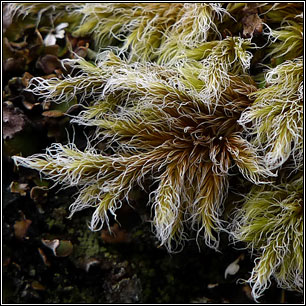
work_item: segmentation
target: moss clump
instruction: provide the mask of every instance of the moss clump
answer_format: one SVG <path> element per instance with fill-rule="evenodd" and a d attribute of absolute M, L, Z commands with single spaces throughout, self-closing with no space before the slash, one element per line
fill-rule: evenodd
<path fill-rule="evenodd" d="M 287 183 L 283 183 L 275 186 L 253 187 L 241 209 L 236 212 L 235 219 L 234 237 L 239 241 L 246 242 L 249 249 L 256 253 L 255 266 L 248 281 L 252 286 L 252 293 L 255 299 L 258 299 L 266 289 L 270 286 L 272 277 L 275 278 L 279 286 L 283 288 L 303 292 L 303 176 L 300 176 Z"/>
<path fill-rule="evenodd" d="M 227 3 L 221 4 L 207 3 L 72 3 L 68 4 L 14 3 L 7 6 L 11 18 L 16 20 L 37 18 L 37 28 L 45 25 L 51 20 L 55 29 L 64 28 L 70 41 L 84 36 L 90 41 L 81 49 L 83 57 L 72 52 L 61 63 L 64 72 L 53 77 L 34 77 L 28 83 L 27 90 L 37 97 L 52 105 L 52 110 L 61 115 L 72 106 L 81 107 L 76 115 L 69 113 L 71 124 L 79 125 L 88 131 L 87 144 L 76 145 L 77 134 L 66 143 L 57 142 L 48 147 L 45 152 L 26 157 L 13 155 L 14 164 L 37 170 L 48 179 L 66 188 L 77 187 L 76 197 L 70 207 L 71 215 L 86 208 L 94 208 L 90 224 L 92 230 L 111 229 L 111 223 L 117 220 L 117 212 L 131 201 L 135 188 L 141 188 L 149 194 L 152 230 L 160 244 L 170 252 L 180 251 L 191 236 L 198 242 L 202 239 L 206 245 L 216 250 L 220 247 L 220 233 L 230 228 L 229 234 L 258 254 L 252 274 L 249 280 L 255 300 L 269 287 L 271 277 L 283 288 L 300 291 L 302 286 L 301 269 L 303 263 L 301 253 L 302 238 L 301 188 L 302 176 L 292 180 L 290 175 L 299 174 L 303 164 L 303 5 L 299 3 Z M 82 234 L 74 256 L 92 258 L 102 254 L 106 258 L 112 259 L 98 240 L 96 234 Z M 229 208 L 225 207 L 237 187 L 237 182 L 241 182 L 241 197 L 246 199 L 239 208 L 231 225 L 227 227 Z M 174 276 L 167 274 L 166 284 L 174 285 Z M 44 44 L 52 33 L 42 31 Z M 125 286 L 123 280 L 113 291 Z M 160 294 L 167 298 L 167 293 L 161 289 Z M 70 47 L 62 42 L 65 50 Z M 281 175 L 288 176 L 283 182 Z M 63 101 L 69 104 L 62 108 Z"/>

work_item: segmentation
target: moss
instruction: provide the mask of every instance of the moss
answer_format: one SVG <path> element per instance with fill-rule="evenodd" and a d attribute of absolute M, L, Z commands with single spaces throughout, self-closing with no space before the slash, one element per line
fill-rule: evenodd
<path fill-rule="evenodd" d="M 56 141 L 42 153 L 36 137 L 29 139 L 33 130 L 17 133 L 22 127 L 8 131 L 14 138 L 4 143 L 6 155 L 11 155 L 16 165 L 36 169 L 49 180 L 66 188 L 74 188 L 75 199 L 52 197 L 51 206 L 39 210 L 45 219 L 43 236 L 69 240 L 74 246 L 74 252 L 66 258 L 51 257 L 57 266 L 47 271 L 53 277 L 49 289 L 47 277 L 37 280 L 32 265 L 16 274 L 25 276 L 17 287 L 28 301 L 53 298 L 57 301 L 73 302 L 98 295 L 98 299 L 109 302 L 188 302 L 192 300 L 209 300 L 208 279 L 222 285 L 224 268 L 219 267 L 216 252 L 229 243 L 221 237 L 225 233 L 234 235 L 236 243 L 245 243 L 246 247 L 257 252 L 256 262 L 249 281 L 255 301 L 268 288 L 272 278 L 282 287 L 300 292 L 302 285 L 301 230 L 300 179 L 296 182 L 290 177 L 303 167 L 303 4 L 299 3 L 216 3 L 53 3 L 11 3 L 6 6 L 9 18 L 14 21 L 5 35 L 5 67 L 12 75 L 14 66 L 57 75 L 12 78 L 5 88 L 5 96 L 14 108 L 23 107 L 29 113 L 34 107 L 36 99 L 42 99 L 43 118 L 47 120 L 46 136 Z M 112 230 L 114 222 L 120 223 L 121 212 L 125 240 L 103 239 L 97 230 Z M 67 25 L 64 39 L 55 46 L 46 46 L 46 38 L 61 24 Z M 135 203 L 141 219 L 150 223 L 156 242 L 147 225 L 134 226 L 135 218 L 129 218 L 127 206 Z M 64 137 L 64 127 L 80 125 L 70 140 Z M 89 282 L 86 286 L 73 289 L 73 283 L 81 276 Z M 98 286 L 89 278 L 93 275 L 103 281 L 103 291 L 98 293 Z M 192 246 L 202 246 L 206 253 L 202 258 Z M 237 205 L 239 209 L 234 220 L 228 218 Z M 20 98 L 25 93 L 24 85 L 31 103 Z M 147 195 L 138 197 L 135 189 L 144 191 Z M 140 208 L 146 201 L 149 205 L 148 211 Z M 74 218 L 66 219 L 68 208 Z M 84 210 L 92 207 L 92 217 Z M 61 295 L 50 294 L 51 287 Z M 189 283 L 183 282 L 182 269 Z M 30 288 L 33 281 L 40 289 Z M 203 282 L 208 288 L 198 287 Z M 58 56 L 66 57 L 60 63 Z M 245 197 L 245 203 L 236 203 Z"/>

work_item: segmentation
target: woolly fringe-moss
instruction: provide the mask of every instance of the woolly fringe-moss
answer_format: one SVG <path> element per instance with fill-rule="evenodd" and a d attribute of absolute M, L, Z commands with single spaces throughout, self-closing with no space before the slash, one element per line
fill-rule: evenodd
<path fill-rule="evenodd" d="M 227 191 L 229 170 L 235 165 L 246 179 L 255 183 L 265 182 L 265 178 L 274 175 L 264 166 L 263 157 L 258 155 L 252 146 L 242 135 L 242 128 L 237 122 L 242 112 L 252 103 L 247 96 L 256 89 L 249 78 L 244 79 L 230 74 L 228 82 L 220 91 L 218 101 L 208 98 L 203 100 L 202 88 L 207 84 L 203 80 L 197 91 L 191 80 L 201 80 L 195 73 L 201 69 L 193 70 L 192 79 L 189 72 L 187 79 L 182 70 L 155 65 L 127 64 L 119 60 L 114 67 L 107 61 L 95 68 L 90 66 L 88 70 L 100 71 L 101 80 L 105 74 L 109 78 L 100 84 L 100 90 L 103 94 L 94 105 L 90 106 L 73 119 L 74 123 L 98 127 L 95 136 L 109 141 L 110 146 L 115 142 L 114 150 L 116 154 L 109 156 L 95 153 L 94 149 L 89 147 L 87 152 L 79 152 L 72 144 L 68 146 L 55 145 L 43 155 L 36 155 L 25 159 L 21 157 L 14 158 L 17 164 L 37 169 L 52 179 L 69 186 L 76 185 L 83 186 L 80 195 L 71 207 L 73 212 L 90 206 L 97 207 L 91 222 L 91 229 L 101 228 L 104 222 L 108 223 L 107 210 L 113 214 L 117 208 L 116 199 L 119 204 L 124 199 L 128 200 L 128 193 L 136 183 L 142 185 L 142 180 L 151 175 L 159 185 L 153 197 L 155 232 L 162 245 L 166 245 L 171 252 L 173 240 L 180 246 L 187 235 L 184 231 L 184 225 L 188 219 L 199 236 L 202 231 L 207 245 L 214 247 L 218 247 L 218 240 L 214 232 L 218 233 L 222 227 L 219 218 L 222 212 L 222 203 Z M 119 111 L 100 112 L 110 100 L 121 110 Z M 90 82 L 88 77 L 83 79 L 86 83 Z"/>
<path fill-rule="evenodd" d="M 232 232 L 236 240 L 245 242 L 248 248 L 256 255 L 255 264 L 251 276 L 248 281 L 252 287 L 252 294 L 256 301 L 270 285 L 272 276 L 281 288 L 303 292 L 303 175 L 298 175 L 300 176 L 287 183 L 283 183 L 278 185 L 255 186 L 247 196 L 246 200 L 241 209 L 237 210 L 235 215 L 234 226 Z"/>
<path fill-rule="evenodd" d="M 243 206 L 237 210 L 230 230 L 236 241 L 243 241 L 257 256 L 250 280 L 253 297 L 257 300 L 269 286 L 273 277 L 282 288 L 301 291 L 303 286 L 302 271 L 303 264 L 302 247 L 303 240 L 302 203 L 302 176 L 279 185 L 271 184 L 278 171 L 298 172 L 303 167 L 303 3 L 260 3 L 251 5 L 244 3 L 157 3 L 12 3 L 7 6 L 17 22 L 19 18 L 36 18 L 38 27 L 41 22 L 68 23 L 66 30 L 76 37 L 89 36 L 97 53 L 95 63 L 78 57 L 63 60 L 63 66 L 70 65 L 72 69 L 71 75 L 58 79 L 32 78 L 28 90 L 46 101 L 61 103 L 78 98 L 78 102 L 85 105 L 85 110 L 72 119 L 72 123 L 96 128 L 96 133 L 89 139 L 87 148 L 83 153 L 73 143 L 51 145 L 44 154 L 36 154 L 27 158 L 13 156 L 15 164 L 35 169 L 63 187 L 77 186 L 81 189 L 71 208 L 71 213 L 90 207 L 95 208 L 90 226 L 92 230 L 99 230 L 105 225 L 109 227 L 109 219 L 129 198 L 129 194 L 136 184 L 143 187 L 148 178 L 158 186 L 151 196 L 153 230 L 158 240 L 170 251 L 180 250 L 190 233 L 187 229 L 195 229 L 198 240 L 201 236 L 209 247 L 218 248 L 220 231 L 224 229 L 222 214 L 229 187 L 229 175 L 241 175 L 247 181 L 254 185 Z M 263 29 L 260 39 L 265 43 L 260 49 L 253 38 L 241 38 L 242 24 L 249 26 L 251 15 L 260 23 Z M 261 89 L 257 87 L 250 72 L 262 65 L 268 66 L 261 82 Z M 114 153 L 109 155 L 95 149 L 96 141 L 105 141 Z M 264 53 L 262 60 L 257 56 Z"/>

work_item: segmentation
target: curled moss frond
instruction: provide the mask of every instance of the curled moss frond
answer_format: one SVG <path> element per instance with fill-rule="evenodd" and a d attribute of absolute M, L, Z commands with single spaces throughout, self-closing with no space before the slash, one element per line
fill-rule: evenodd
<path fill-rule="evenodd" d="M 150 152 L 141 156 L 129 154 L 109 157 L 99 154 L 94 148 L 89 147 L 83 152 L 77 149 L 74 144 L 63 145 L 59 144 L 54 144 L 43 154 L 37 154 L 28 158 L 24 158 L 17 156 L 12 157 L 16 164 L 35 169 L 46 175 L 57 184 L 60 183 L 65 187 L 77 186 L 81 189 L 78 196 L 70 207 L 71 214 L 89 207 L 97 208 L 93 214 L 90 228 L 93 230 L 100 230 L 106 222 L 109 227 L 109 218 L 107 212 L 115 216 L 115 210 L 121 206 L 121 201 L 126 198 L 128 200 L 128 194 L 135 182 L 139 182 L 140 186 L 142 177 L 152 170 L 157 163 L 158 166 L 158 159 L 165 158 L 165 155 L 159 155 L 154 152 Z"/>
<path fill-rule="evenodd" d="M 196 47 L 204 41 L 208 40 L 208 35 L 212 29 L 216 33 L 221 37 L 221 36 L 215 23 L 218 19 L 222 23 L 222 17 L 227 13 L 220 3 L 201 3 L 197 4 L 191 3 L 184 3 L 184 9 L 185 9 L 184 13 L 173 26 L 174 35 L 170 38 L 175 40 L 179 43 L 190 48 Z"/>
<path fill-rule="evenodd" d="M 304 17 L 300 15 L 303 13 L 304 7 L 304 3 L 300 2 L 288 3 L 278 2 L 280 3 L 263 3 L 260 8 L 262 13 L 262 15 L 261 16 L 265 18 L 267 24 L 280 24 L 284 22 L 286 20 L 295 20 L 298 18 L 304 19 L 302 18 Z"/>
<path fill-rule="evenodd" d="M 42 2 L 40 3 L 11 3 L 7 4 L 7 8 L 12 16 L 18 15 L 19 16 L 35 15 L 40 16 L 44 13 L 47 12 L 51 12 L 56 15 L 57 14 L 66 14 L 66 11 L 70 11 L 74 8 L 77 8 L 77 3 L 56 3 L 52 4 L 47 2 Z"/>
<path fill-rule="evenodd" d="M 224 44 L 220 44 L 203 62 L 199 62 L 191 60 L 174 66 L 170 65 L 166 67 L 153 63 L 142 63 L 137 62 L 131 63 L 127 60 L 123 60 L 109 50 L 100 54 L 94 64 L 86 61 L 82 58 L 63 60 L 63 65 L 69 64 L 73 70 L 78 71 L 74 76 L 69 75 L 62 79 L 55 78 L 47 79 L 38 77 L 31 80 L 27 89 L 43 99 L 59 103 L 78 97 L 80 104 L 84 101 L 99 102 L 92 111 L 96 114 L 103 110 L 113 110 L 116 105 L 122 105 L 128 100 L 136 104 L 137 100 L 142 100 L 139 95 L 144 93 L 153 96 L 159 91 L 163 91 L 166 96 L 176 86 L 178 90 L 190 92 L 195 95 L 212 109 L 217 105 L 221 95 L 236 79 L 235 73 L 240 72 L 242 77 L 237 84 L 241 84 L 240 92 L 244 92 L 241 80 L 248 86 L 254 83 L 250 77 L 244 74 L 244 70 L 248 68 L 251 56 L 246 52 L 240 50 L 242 40 L 227 39 Z M 131 90 L 137 87 L 139 92 L 133 91 L 134 99 L 130 96 Z M 105 95 L 111 89 L 113 95 Z M 253 84 L 252 91 L 257 89 Z M 230 44 L 234 50 L 228 49 Z M 154 86 L 148 84 L 156 83 Z"/>
<path fill-rule="evenodd" d="M 79 71 L 73 76 L 69 75 L 62 80 L 56 77 L 48 79 L 37 77 L 31 79 L 27 89 L 45 100 L 50 100 L 54 102 L 59 103 L 66 101 L 67 103 L 78 95 L 80 95 L 80 103 L 89 98 L 95 101 L 103 98 L 103 89 L 107 80 L 116 70 L 120 69 L 122 62 L 119 58 L 109 51 L 105 57 L 100 54 L 101 61 L 106 68 L 102 70 L 99 66 L 89 62 L 84 59 L 79 57 L 75 59 L 66 59 L 62 60 L 63 66 L 69 64 L 73 71 Z"/>
<path fill-rule="evenodd" d="M 65 29 L 68 31 L 72 31 L 76 27 L 82 22 L 82 15 L 77 12 L 81 3 L 63 2 L 65 3 L 55 3 L 45 2 L 35 3 L 7 3 L 8 14 L 13 18 L 33 18 L 38 26 L 42 23 L 50 25 L 50 23 L 54 25 L 64 22 L 69 24 L 68 28 Z"/>
<path fill-rule="evenodd" d="M 67 20 L 78 26 L 74 30 L 71 27 L 72 35 L 77 37 L 92 36 L 97 50 L 107 47 L 114 46 L 119 46 L 121 52 L 129 51 L 129 58 L 134 61 L 155 60 L 157 49 L 167 50 L 171 46 L 183 46 L 191 48 L 197 46 L 208 39 L 208 36 L 212 34 L 213 39 L 216 35 L 220 35 L 215 22 L 222 21 L 222 16 L 227 12 L 220 4 L 208 3 L 156 3 L 76 3 L 72 4 L 58 3 L 51 4 L 37 3 L 10 4 L 10 10 L 12 14 L 27 15 L 41 15 L 46 12 L 51 12 L 58 17 L 64 16 Z"/>
<path fill-rule="evenodd" d="M 127 101 L 117 110 L 99 114 L 99 100 L 72 120 L 76 123 L 89 125 L 97 127 L 96 136 L 108 140 L 115 153 L 109 156 L 98 154 L 90 148 L 85 152 L 80 152 L 72 145 L 64 146 L 56 145 L 44 155 L 25 158 L 15 156 L 15 163 L 39 170 L 49 177 L 66 184 L 83 186 L 79 197 L 72 206 L 74 212 L 89 206 L 96 207 L 92 222 L 92 227 L 108 222 L 107 211 L 114 213 L 117 204 L 128 198 L 128 193 L 135 184 L 142 186 L 142 181 L 151 177 L 159 186 L 153 196 L 154 217 L 153 222 L 158 239 L 170 250 L 174 240 L 179 245 L 186 236 L 185 228 L 189 221 L 199 235 L 203 233 L 206 243 L 215 248 L 218 244 L 218 233 L 222 223 L 220 219 L 223 201 L 227 191 L 228 176 L 232 171 L 239 172 L 248 180 L 255 183 L 265 182 L 265 177 L 272 175 L 265 167 L 262 159 L 250 143 L 243 137 L 242 128 L 237 122 L 242 112 L 252 103 L 247 96 L 257 88 L 239 77 L 231 76 L 230 86 L 223 90 L 213 112 L 207 104 L 203 102 L 203 96 L 188 83 L 188 79 L 177 70 L 152 64 L 153 65 L 136 64 L 126 64 L 112 74 L 103 89 L 103 97 L 116 99 L 116 93 L 123 93 Z"/>
<path fill-rule="evenodd" d="M 256 301 L 270 285 L 272 276 L 281 288 L 303 292 L 303 175 L 287 183 L 283 183 L 279 185 L 273 186 L 266 185 L 262 186 L 254 186 L 248 195 L 241 209 L 236 210 L 233 229 L 233 234 L 236 241 L 242 241 L 246 243 L 248 248 L 256 254 L 255 265 L 248 281 L 252 287 L 252 295 Z"/>
<path fill-rule="evenodd" d="M 181 44 L 188 47 L 196 46 L 201 42 L 207 40 L 208 34 L 211 31 L 219 33 L 213 19 L 221 18 L 225 11 L 220 4 L 158 3 L 160 4 L 148 3 L 128 3 L 124 4 L 120 3 L 104 4 L 100 3 L 93 6 L 92 4 L 88 4 L 79 11 L 85 15 L 85 21 L 74 34 L 78 36 L 82 34 L 93 32 L 95 37 L 95 41 L 101 46 L 110 45 L 109 41 L 112 35 L 123 42 L 122 51 L 126 50 L 130 47 L 130 58 L 137 60 L 153 60 L 156 56 L 156 52 L 158 48 L 166 49 L 174 42 L 176 46 Z M 95 27 L 91 26 L 96 22 Z"/>
<path fill-rule="evenodd" d="M 289 19 L 285 24 L 284 22 L 279 29 L 275 30 L 270 29 L 269 36 L 273 43 L 270 47 L 271 51 L 267 56 L 277 58 L 282 58 L 285 60 L 290 60 L 299 57 L 303 55 L 303 48 L 304 44 L 303 31 L 303 23 L 298 23 Z"/>
<path fill-rule="evenodd" d="M 208 40 L 212 40 L 218 37 L 221 38 L 221 35 L 218 30 L 217 24 L 222 23 L 222 19 L 224 15 L 228 14 L 224 8 L 218 3 L 208 3 L 194 4 L 184 3 L 184 10 L 177 22 L 171 26 L 170 31 L 166 31 L 164 35 L 166 37 L 164 41 L 157 52 L 159 55 L 159 61 L 166 62 L 165 58 L 170 59 L 176 54 L 182 52 L 186 49 L 193 49 L 198 47 Z"/>
<path fill-rule="evenodd" d="M 218 100 L 222 91 L 226 89 L 231 83 L 230 79 L 232 75 L 243 75 L 250 67 L 250 63 L 253 55 L 247 50 L 255 47 L 250 40 L 236 37 L 228 37 L 221 41 L 205 43 L 196 50 L 190 50 L 191 54 L 187 50 L 181 59 L 186 59 L 182 67 L 183 74 L 190 74 L 189 70 L 193 75 L 197 73 L 197 77 L 202 85 L 201 94 L 208 100 L 212 99 L 214 101 Z M 173 59 L 176 63 L 180 58 L 173 57 Z M 198 73 L 192 72 L 196 69 L 200 70 Z"/>
<path fill-rule="evenodd" d="M 174 64 L 180 61 L 186 61 L 193 60 L 197 61 L 208 60 L 217 60 L 221 62 L 227 63 L 228 65 L 233 64 L 236 69 L 232 70 L 244 71 L 250 68 L 250 62 L 252 58 L 252 54 L 249 50 L 256 48 L 256 44 L 252 43 L 250 39 L 245 39 L 238 37 L 232 37 L 228 36 L 222 40 L 215 40 L 204 42 L 193 48 L 176 48 L 171 53 L 171 49 L 168 49 L 161 52 L 159 58 L 157 59 L 157 63 L 164 64 Z"/>
<path fill-rule="evenodd" d="M 266 152 L 266 160 L 268 167 L 273 168 L 280 167 L 291 155 L 295 163 L 294 167 L 301 167 L 303 162 L 303 64 L 303 60 L 301 57 L 291 61 L 287 61 L 267 71 L 265 78 L 267 86 L 251 94 L 256 99 L 250 107 L 244 111 L 239 121 L 249 133 L 255 136 L 255 142 L 258 147 Z"/>
<path fill-rule="evenodd" d="M 213 100 L 214 101 L 218 100 L 222 91 L 229 86 L 231 77 L 233 75 L 242 75 L 246 73 L 250 67 L 252 56 L 251 52 L 247 50 L 257 47 L 248 39 L 244 39 L 237 37 L 228 37 L 220 41 L 214 41 L 206 42 L 197 48 L 191 49 L 176 49 L 176 54 L 172 54 L 168 51 L 160 56 L 157 61 L 157 63 L 165 65 L 176 65 L 176 67 L 181 60 L 181 70 L 183 74 L 189 77 L 188 82 L 193 84 L 197 89 L 201 88 L 201 93 L 207 101 Z"/>

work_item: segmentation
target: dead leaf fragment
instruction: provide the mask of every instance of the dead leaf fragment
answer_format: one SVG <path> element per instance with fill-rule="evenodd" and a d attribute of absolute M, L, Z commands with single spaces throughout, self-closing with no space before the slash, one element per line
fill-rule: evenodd
<path fill-rule="evenodd" d="M 43 261 L 46 266 L 50 266 L 51 265 L 42 249 L 40 248 L 38 248 L 38 251 Z"/>
<path fill-rule="evenodd" d="M 32 110 L 35 105 L 36 104 L 29 103 L 31 102 L 23 101 L 22 103 L 24 107 L 28 110 Z"/>
<path fill-rule="evenodd" d="M 15 181 L 12 181 L 10 185 L 10 191 L 13 193 L 19 193 L 21 196 L 25 196 L 26 194 L 26 192 L 29 188 L 28 184 L 24 183 L 20 183 Z"/>
<path fill-rule="evenodd" d="M 238 261 L 237 260 L 233 262 L 229 265 L 228 266 L 225 271 L 224 278 L 226 279 L 228 275 L 234 275 L 239 271 L 240 267 L 238 264 Z"/>
<path fill-rule="evenodd" d="M 59 243 L 59 240 L 57 239 L 51 240 L 47 240 L 43 239 L 41 240 L 44 245 L 52 250 L 55 255 L 54 250 L 58 247 Z"/>
<path fill-rule="evenodd" d="M 16 238 L 21 240 L 25 237 L 30 226 L 32 222 L 32 221 L 28 219 L 23 219 L 25 220 L 16 221 L 14 225 L 14 233 Z"/>
<path fill-rule="evenodd" d="M 50 74 L 54 72 L 57 69 L 61 68 L 61 64 L 60 61 L 57 56 L 50 54 L 46 54 L 46 55 L 40 58 L 36 63 L 37 68 L 40 68 L 46 74 Z"/>
<path fill-rule="evenodd" d="M 5 59 L 3 63 L 3 72 L 8 72 L 10 73 L 15 72 L 13 73 L 19 72 L 25 69 L 26 61 L 25 57 L 14 58 L 10 57 L 10 58 Z"/>
<path fill-rule="evenodd" d="M 12 21 L 13 18 L 11 13 L 10 13 L 7 5 L 4 5 L 3 8 L 2 23 L 3 29 L 3 33 L 5 33 L 6 29 L 11 25 Z"/>
<path fill-rule="evenodd" d="M 253 302 L 252 291 L 251 287 L 247 284 L 246 284 L 242 287 L 242 291 L 244 292 L 248 299 L 252 300 Z"/>
<path fill-rule="evenodd" d="M 60 239 L 49 240 L 41 239 L 42 243 L 47 247 L 51 249 L 56 257 L 66 257 L 70 255 L 73 251 L 73 246 L 70 240 L 58 240 Z"/>
<path fill-rule="evenodd" d="M 242 11 L 244 16 L 241 21 L 242 21 L 243 27 L 243 37 L 246 38 L 252 38 L 253 36 L 257 36 L 261 34 L 263 29 L 263 24 L 262 20 L 258 15 L 258 11 L 256 3 L 248 3 L 244 9 Z"/>
<path fill-rule="evenodd" d="M 18 133 L 22 131 L 25 127 L 28 121 L 26 116 L 24 115 L 20 109 L 14 107 L 14 105 L 9 101 L 5 101 L 3 104 L 3 136 L 4 140 L 11 139 Z"/>
<path fill-rule="evenodd" d="M 208 284 L 207 287 L 208 289 L 212 289 L 219 286 L 219 283 L 210 283 L 212 284 Z"/>
<path fill-rule="evenodd" d="M 88 42 L 86 46 L 79 46 L 75 51 L 76 54 L 81 57 L 85 58 L 87 56 L 88 50 Z"/>
<path fill-rule="evenodd" d="M 44 286 L 40 283 L 38 281 L 34 281 L 31 283 L 31 287 L 35 290 L 41 291 L 45 290 L 45 286 Z"/>
<path fill-rule="evenodd" d="M 129 243 L 131 239 L 129 233 L 126 231 L 120 228 L 118 224 L 116 222 L 111 228 L 111 232 L 110 232 L 107 230 L 102 230 L 101 235 L 102 240 L 107 243 Z"/>
<path fill-rule="evenodd" d="M 227 266 L 226 270 L 225 271 L 224 278 L 226 279 L 228 275 L 234 275 L 239 271 L 240 267 L 238 263 L 239 263 L 239 261 L 244 259 L 244 254 L 241 254 L 237 259 Z"/>
<path fill-rule="evenodd" d="M 22 80 L 22 85 L 25 87 L 27 87 L 29 83 L 29 82 L 33 77 L 33 75 L 28 72 L 25 72 L 22 77 L 21 82 Z"/>
<path fill-rule="evenodd" d="M 33 199 L 34 202 L 38 203 L 42 203 L 46 202 L 46 200 L 48 193 L 48 188 L 44 186 L 40 187 L 38 186 L 36 186 L 32 188 L 30 192 L 30 198 Z"/>
<path fill-rule="evenodd" d="M 57 257 L 66 257 L 70 255 L 73 251 L 73 246 L 71 242 L 72 241 L 66 240 L 61 240 L 58 247 L 56 248 L 55 253 Z"/>
<path fill-rule="evenodd" d="M 43 116 L 48 117 L 54 118 L 61 117 L 65 114 L 64 113 L 58 110 L 48 110 L 50 111 L 46 111 L 42 113 Z"/>
<path fill-rule="evenodd" d="M 88 272 L 91 266 L 96 265 L 100 263 L 100 261 L 94 258 L 92 258 L 88 259 L 85 263 L 85 268 L 86 272 Z"/>

